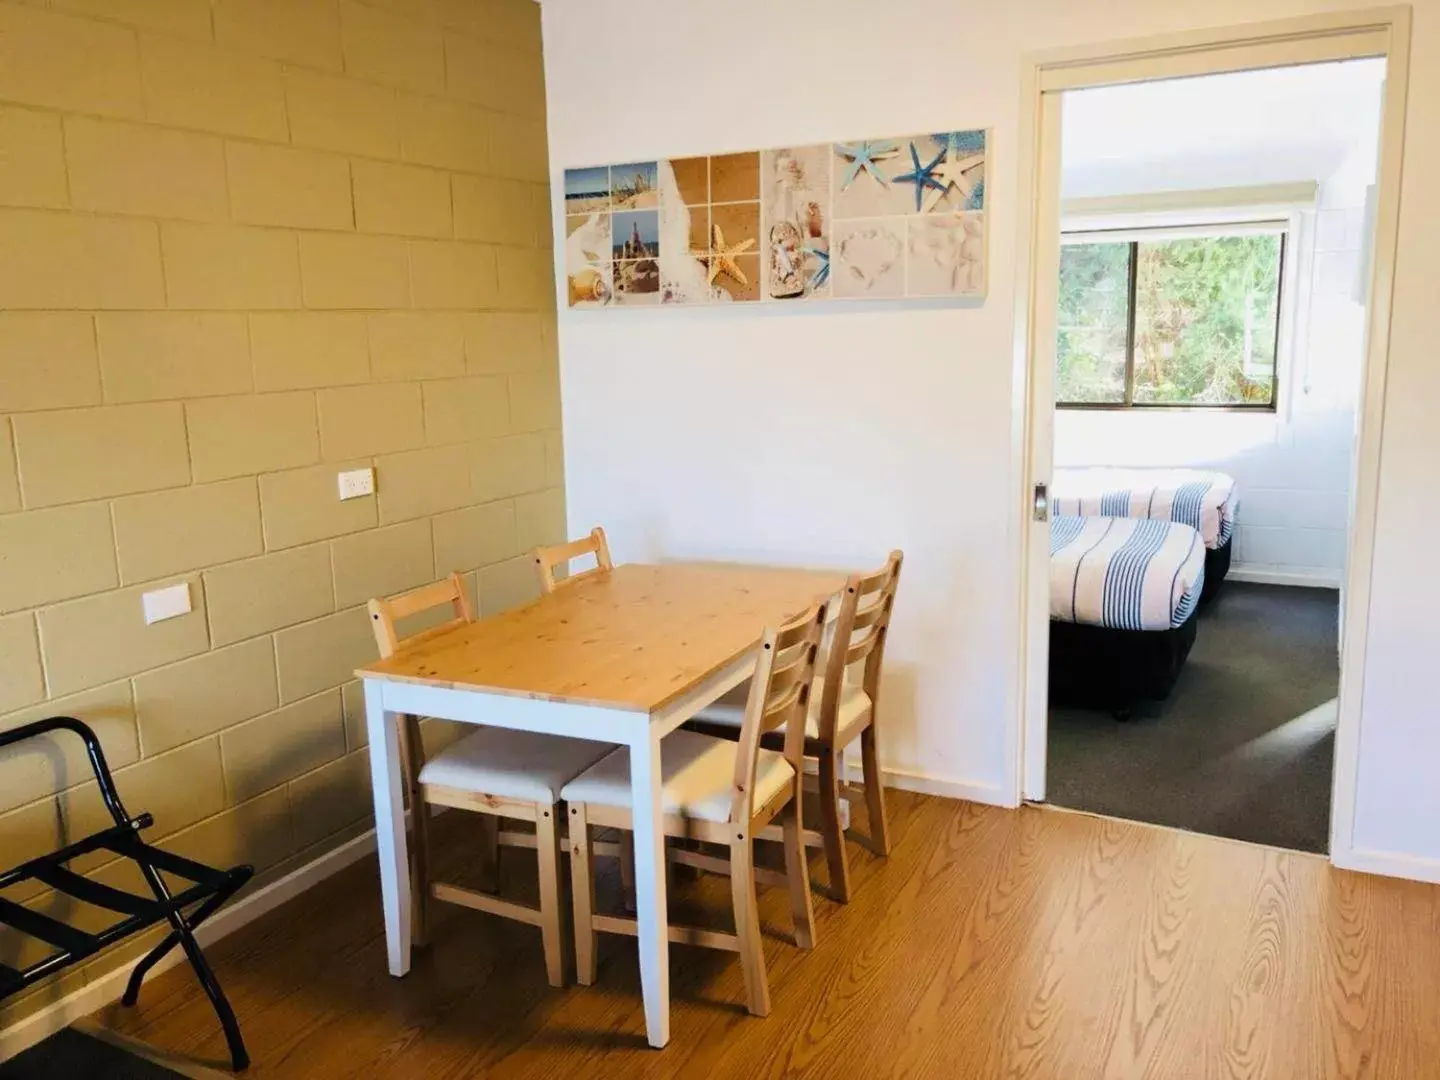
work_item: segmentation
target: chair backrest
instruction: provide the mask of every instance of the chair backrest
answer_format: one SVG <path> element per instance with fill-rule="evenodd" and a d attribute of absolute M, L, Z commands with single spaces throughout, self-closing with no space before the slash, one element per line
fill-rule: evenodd
<path fill-rule="evenodd" d="M 446 579 L 385 599 L 371 599 L 368 604 L 373 630 L 381 657 L 387 658 L 393 655 L 401 645 L 434 635 L 458 625 L 475 621 L 475 615 L 460 575 L 452 572 Z M 445 622 L 403 639 L 397 638 L 396 623 L 400 620 L 447 604 L 451 606 L 453 617 Z"/>
<path fill-rule="evenodd" d="M 559 586 L 581 580 L 587 577 L 614 568 L 603 528 L 597 526 L 584 538 L 553 546 L 536 548 L 533 555 L 542 591 L 545 595 L 554 592 Z M 570 560 L 593 554 L 596 565 L 588 570 L 556 579 L 554 572 L 558 566 L 568 566 Z"/>
<path fill-rule="evenodd" d="M 758 754 L 764 733 L 784 728 L 784 753 L 799 776 L 803 768 L 805 726 L 819 649 L 827 621 L 827 605 L 822 602 L 777 628 L 767 629 L 761 639 L 739 737 L 730 821 L 747 827 L 756 810 L 754 791 Z"/>
<path fill-rule="evenodd" d="M 841 597 L 830 645 L 824 664 L 819 726 L 820 742 L 833 745 L 840 696 L 850 668 L 864 661 L 861 683 L 875 710 L 886 642 L 903 559 L 902 551 L 893 550 L 883 567 L 870 573 L 853 575 L 848 579 Z"/>

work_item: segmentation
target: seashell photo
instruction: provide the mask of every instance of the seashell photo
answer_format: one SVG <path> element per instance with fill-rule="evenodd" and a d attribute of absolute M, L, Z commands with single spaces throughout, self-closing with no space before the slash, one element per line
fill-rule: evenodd
<path fill-rule="evenodd" d="M 837 223 L 834 241 L 834 288 L 836 297 L 872 298 L 905 296 L 905 222 L 904 218 Z"/>
<path fill-rule="evenodd" d="M 984 212 L 970 212 L 950 215 L 930 215 L 910 219 L 907 258 L 907 290 L 910 295 L 978 295 L 984 292 Z"/>

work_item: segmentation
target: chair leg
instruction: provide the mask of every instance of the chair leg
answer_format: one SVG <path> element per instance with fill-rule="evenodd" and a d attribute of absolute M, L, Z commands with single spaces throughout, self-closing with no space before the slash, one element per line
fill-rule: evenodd
<path fill-rule="evenodd" d="M 741 964 L 746 990 L 748 1012 L 756 1016 L 767 1016 L 771 1010 L 762 940 L 760 930 L 754 868 L 753 841 L 747 831 L 744 836 L 730 842 L 732 899 Z"/>
<path fill-rule="evenodd" d="M 429 870 L 430 858 L 429 823 L 430 808 L 417 791 L 413 804 L 413 849 L 410 862 L 412 907 L 412 944 L 416 947 L 423 947 L 429 944 L 430 916 L 430 897 Z"/>
<path fill-rule="evenodd" d="M 813 949 L 815 942 L 815 927 L 801 809 L 802 786 L 797 780 L 793 804 L 784 814 L 783 829 L 787 884 L 790 897 L 795 943 L 800 949 Z"/>
<path fill-rule="evenodd" d="M 634 839 L 633 833 L 626 830 L 620 830 L 619 841 L 619 858 L 622 889 L 622 903 L 627 912 L 634 913 L 636 909 L 636 893 Z"/>
<path fill-rule="evenodd" d="M 576 978 L 580 985 L 588 986 L 594 983 L 596 976 L 596 934 L 593 927 L 594 891 L 591 840 L 585 804 L 571 803 L 570 807 L 571 883 L 576 960 Z"/>
<path fill-rule="evenodd" d="M 501 829 L 501 820 L 497 815 L 481 814 L 481 890 L 497 895 L 500 890 L 500 851 L 499 836 Z"/>
<path fill-rule="evenodd" d="M 821 820 L 820 826 L 828 868 L 830 889 L 834 899 L 841 903 L 849 903 L 850 889 L 844 831 L 840 817 L 839 803 L 840 795 L 838 770 L 840 754 L 834 748 L 826 747 L 820 755 L 818 763 L 820 812 Z"/>
<path fill-rule="evenodd" d="M 538 804 L 536 810 L 536 845 L 539 873 L 539 891 L 542 938 L 548 978 L 551 986 L 560 987 L 565 985 L 566 955 L 564 925 L 565 918 L 561 903 L 559 877 L 560 842 L 557 818 L 559 805 Z"/>
<path fill-rule="evenodd" d="M 418 778 L 419 765 L 423 760 L 423 746 L 418 717 L 407 715 L 401 721 L 402 770 L 411 808 L 413 841 L 410 853 L 410 865 L 412 908 L 412 945 L 423 948 L 428 942 L 429 920 L 429 811 Z"/>
<path fill-rule="evenodd" d="M 862 731 L 862 767 L 871 841 L 879 855 L 888 855 L 890 847 L 882 778 L 879 766 L 876 733 L 873 723 Z"/>

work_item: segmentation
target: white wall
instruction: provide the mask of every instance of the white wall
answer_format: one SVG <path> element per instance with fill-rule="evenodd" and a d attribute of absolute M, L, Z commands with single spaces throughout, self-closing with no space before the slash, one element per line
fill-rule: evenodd
<path fill-rule="evenodd" d="M 621 558 L 710 555 L 794 563 L 877 564 L 891 545 L 907 549 L 886 711 L 885 758 L 898 768 L 940 776 L 998 796 L 1007 786 L 1006 733 L 1016 721 L 1018 493 L 1010 482 L 1019 79 L 1021 56 L 1032 50 L 1351 7 L 1349 0 L 1216 0 L 1203 6 L 1117 0 L 1103 5 L 1054 0 L 983 4 L 970 0 L 787 0 L 733 0 L 721 6 L 660 0 L 546 0 L 544 11 L 551 169 L 575 165 L 987 124 L 995 129 L 987 186 L 992 228 L 991 296 L 984 304 L 561 312 L 560 329 L 568 497 L 572 531 L 604 520 Z M 1440 0 L 1418 0 L 1373 600 L 1360 759 L 1357 844 L 1440 860 L 1440 786 L 1432 782 L 1440 741 L 1430 670 L 1440 650 L 1440 585 L 1431 554 L 1440 525 L 1440 501 L 1428 496 L 1440 447 L 1440 303 Z"/>
<path fill-rule="evenodd" d="M 1365 190 L 1374 180 L 1383 63 L 1360 60 L 1349 64 L 1252 72 L 1076 92 L 1066 95 L 1062 187 L 1067 197 L 1116 196 L 1311 181 L 1319 182 L 1316 204 L 1299 214 L 1286 256 L 1296 261 L 1285 301 L 1291 320 L 1282 329 L 1279 405 L 1275 413 L 1056 410 L 1054 458 L 1056 465 L 1169 465 L 1220 469 L 1236 478 L 1240 495 L 1232 573 L 1238 578 L 1339 587 L 1344 571 L 1352 481 L 1356 410 L 1363 358 L 1365 308 L 1355 300 L 1365 231 Z"/>

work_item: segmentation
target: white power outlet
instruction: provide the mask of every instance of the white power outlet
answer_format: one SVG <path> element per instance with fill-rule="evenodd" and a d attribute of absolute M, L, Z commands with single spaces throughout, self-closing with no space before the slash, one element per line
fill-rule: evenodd
<path fill-rule="evenodd" d="M 375 494 L 374 468 L 363 468 L 339 473 L 338 479 L 339 497 L 342 501 Z"/>
<path fill-rule="evenodd" d="M 192 610 L 189 583 L 183 582 L 176 585 L 142 594 L 142 606 L 145 620 L 147 625 L 189 613 Z"/>

